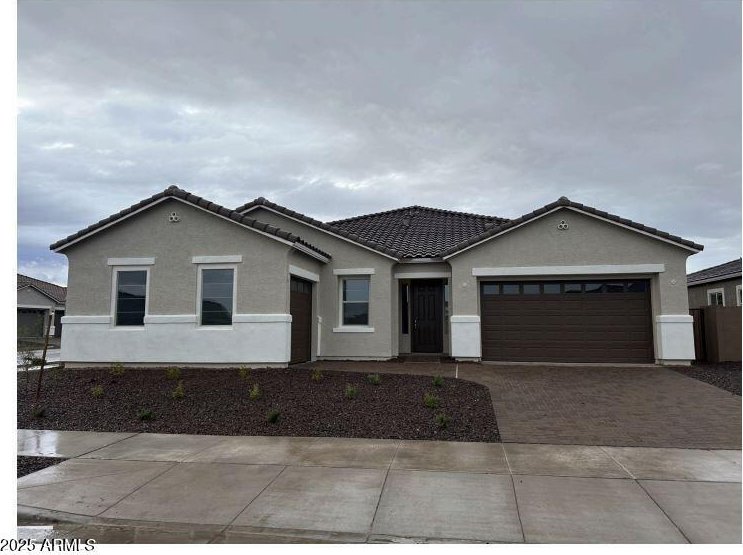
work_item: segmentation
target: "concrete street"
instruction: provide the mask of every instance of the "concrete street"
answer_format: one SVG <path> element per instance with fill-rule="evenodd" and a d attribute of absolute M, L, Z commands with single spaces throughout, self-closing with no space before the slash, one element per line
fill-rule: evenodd
<path fill-rule="evenodd" d="M 205 542 L 420 542 L 741 543 L 741 450 L 718 450 L 511 443 L 497 444 L 329 438 L 243 437 L 18 430 L 18 455 L 70 458 L 64 462 L 18 479 L 18 525 L 58 521 L 52 530 L 19 528 L 20 537 L 92 537 L 104 543 Z"/>

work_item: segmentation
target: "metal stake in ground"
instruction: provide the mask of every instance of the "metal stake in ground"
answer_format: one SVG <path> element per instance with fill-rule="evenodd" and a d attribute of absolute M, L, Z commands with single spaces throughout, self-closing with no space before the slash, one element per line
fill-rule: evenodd
<path fill-rule="evenodd" d="M 51 326 L 53 317 L 50 311 L 46 329 L 44 345 L 40 366 L 35 400 L 34 403 L 35 408 L 38 408 L 38 404 L 40 397 L 43 374 L 46 361 L 47 352 Z"/>

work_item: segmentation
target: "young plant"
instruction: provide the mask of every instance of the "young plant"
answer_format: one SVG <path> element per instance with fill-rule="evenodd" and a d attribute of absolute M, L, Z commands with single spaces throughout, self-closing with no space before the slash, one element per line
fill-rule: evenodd
<path fill-rule="evenodd" d="M 240 379 L 246 380 L 250 378 L 250 368 L 249 368 L 245 366 L 241 366 L 238 371 Z"/>
<path fill-rule="evenodd" d="M 435 375 L 432 381 L 434 386 L 438 387 L 442 386 L 444 381 L 442 376 L 440 375 Z"/>
<path fill-rule="evenodd" d="M 437 408 L 440 401 L 439 397 L 431 393 L 424 393 L 423 401 L 425 406 L 429 408 Z"/>
<path fill-rule="evenodd" d="M 266 418 L 269 423 L 276 423 L 279 421 L 280 417 L 280 411 L 276 409 L 271 409 L 267 414 Z"/>
<path fill-rule="evenodd" d="M 367 380 L 370 384 L 375 385 L 379 385 L 381 382 L 381 378 L 379 374 L 371 374 L 367 376 Z"/>
<path fill-rule="evenodd" d="M 142 421 L 149 421 L 153 419 L 153 412 L 149 409 L 140 409 L 137 413 L 137 417 Z"/>
<path fill-rule="evenodd" d="M 251 400 L 255 400 L 261 397 L 261 390 L 259 384 L 255 383 L 251 388 L 249 393 L 249 397 Z"/>
<path fill-rule="evenodd" d="M 98 398 L 102 397 L 104 391 L 102 386 L 98 385 L 94 385 L 90 390 L 91 394 L 94 398 Z"/>
<path fill-rule="evenodd" d="M 31 414 L 33 418 L 43 418 L 46 414 L 46 409 L 43 407 L 34 407 L 32 410 Z"/>
<path fill-rule="evenodd" d="M 169 380 L 179 380 L 181 376 L 181 370 L 177 367 L 168 367 L 166 370 L 166 378 Z"/>
<path fill-rule="evenodd" d="M 185 390 L 182 381 L 179 381 L 177 385 L 171 394 L 173 399 L 180 399 L 184 398 L 185 394 Z"/>
<path fill-rule="evenodd" d="M 121 376 L 123 375 L 125 371 L 124 366 L 121 362 L 116 362 L 112 364 L 110 372 L 112 376 Z"/>
<path fill-rule="evenodd" d="M 321 371 L 318 369 L 314 369 L 311 374 L 311 380 L 317 382 L 321 381 L 323 379 L 323 375 Z"/>
<path fill-rule="evenodd" d="M 355 399 L 358 395 L 358 389 L 355 385 L 349 384 L 347 384 L 345 390 L 345 397 L 348 399 Z"/>
<path fill-rule="evenodd" d="M 444 413 L 440 413 L 435 416 L 435 420 L 439 428 L 446 429 L 450 421 L 450 417 Z"/>

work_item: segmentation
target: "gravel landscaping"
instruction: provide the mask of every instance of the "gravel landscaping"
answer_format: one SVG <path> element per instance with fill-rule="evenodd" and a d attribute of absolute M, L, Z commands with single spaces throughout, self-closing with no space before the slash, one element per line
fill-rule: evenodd
<path fill-rule="evenodd" d="M 67 459 L 61 458 L 25 456 L 17 456 L 17 477 L 19 478 L 26 475 L 60 463 Z"/>
<path fill-rule="evenodd" d="M 700 363 L 687 367 L 675 367 L 674 370 L 691 377 L 725 390 L 736 395 L 741 396 L 741 362 L 728 362 L 724 363 Z"/>
<path fill-rule="evenodd" d="M 495 442 L 500 439 L 489 391 L 485 385 L 446 377 L 436 386 L 433 377 L 382 373 L 376 385 L 365 373 L 321 370 L 321 379 L 313 379 L 313 369 L 263 369 L 246 371 L 237 369 L 179 369 L 180 376 L 167 376 L 166 369 L 126 369 L 122 375 L 113 375 L 111 368 L 56 370 L 46 377 L 42 395 L 43 417 L 32 416 L 33 386 L 27 393 L 24 380 L 18 380 L 18 428 L 38 429 L 240 435 L 349 437 Z"/>

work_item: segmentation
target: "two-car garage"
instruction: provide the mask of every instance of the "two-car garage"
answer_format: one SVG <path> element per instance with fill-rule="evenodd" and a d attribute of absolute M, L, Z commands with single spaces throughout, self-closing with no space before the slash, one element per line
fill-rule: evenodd
<path fill-rule="evenodd" d="M 484 281 L 480 283 L 480 295 L 482 359 L 488 361 L 647 363 L 654 361 L 653 338 L 649 281 L 638 279 L 629 280 L 615 279 L 610 280 L 520 281 Z"/>

